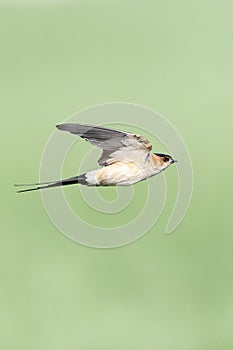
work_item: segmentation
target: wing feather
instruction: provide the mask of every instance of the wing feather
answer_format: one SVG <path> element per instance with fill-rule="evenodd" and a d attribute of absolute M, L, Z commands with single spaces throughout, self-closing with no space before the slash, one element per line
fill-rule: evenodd
<path fill-rule="evenodd" d="M 98 162 L 101 165 L 108 165 L 120 160 L 125 159 L 136 162 L 138 160 L 142 157 L 145 157 L 152 148 L 150 142 L 146 139 L 138 135 L 116 130 L 95 126 L 90 125 L 69 123 L 70 124 L 66 124 L 56 125 L 59 130 L 67 131 L 71 133 L 79 136 L 89 142 L 93 145 L 98 147 L 103 150 L 102 154 Z"/>

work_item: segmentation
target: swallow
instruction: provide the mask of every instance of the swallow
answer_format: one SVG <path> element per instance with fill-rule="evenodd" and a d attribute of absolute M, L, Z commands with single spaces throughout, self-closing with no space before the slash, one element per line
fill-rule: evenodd
<path fill-rule="evenodd" d="M 158 153 L 151 153 L 152 147 L 151 143 L 145 138 L 139 135 L 117 130 L 96 126 L 81 124 L 68 123 L 55 126 L 60 130 L 69 132 L 78 136 L 102 150 L 102 154 L 98 161 L 100 168 L 83 174 L 59 181 L 48 182 L 32 184 L 16 185 L 17 186 L 35 186 L 32 188 L 16 191 L 19 192 L 24 192 L 62 186 L 77 184 L 91 186 L 112 186 L 116 185 L 127 186 L 149 178 L 161 172 L 177 161 L 173 159 L 170 155 Z"/>

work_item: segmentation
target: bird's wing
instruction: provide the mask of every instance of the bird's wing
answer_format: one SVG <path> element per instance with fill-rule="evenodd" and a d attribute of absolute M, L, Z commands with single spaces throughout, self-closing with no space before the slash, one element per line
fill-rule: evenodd
<path fill-rule="evenodd" d="M 151 150 L 152 146 L 148 140 L 138 135 L 116 130 L 100 127 L 82 124 L 77 124 L 72 123 L 66 124 L 57 125 L 58 130 L 68 131 L 79 136 L 87 141 L 103 150 L 102 154 L 98 162 L 101 165 L 105 166 L 124 159 L 125 160 L 136 162 L 144 161 L 146 156 Z"/>

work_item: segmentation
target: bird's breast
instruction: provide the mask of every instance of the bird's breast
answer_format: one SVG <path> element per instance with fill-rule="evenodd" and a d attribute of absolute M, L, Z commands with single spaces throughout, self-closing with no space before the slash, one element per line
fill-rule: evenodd
<path fill-rule="evenodd" d="M 102 185 L 129 185 L 142 180 L 143 179 L 149 177 L 145 168 L 131 162 L 117 162 L 113 164 L 102 168 L 96 171 L 96 178 L 99 184 Z"/>

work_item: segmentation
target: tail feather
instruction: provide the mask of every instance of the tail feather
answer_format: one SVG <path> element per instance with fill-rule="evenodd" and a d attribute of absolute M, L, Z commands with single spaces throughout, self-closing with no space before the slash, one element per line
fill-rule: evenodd
<path fill-rule="evenodd" d="M 56 187 L 71 185 L 76 184 L 81 184 L 85 185 L 87 184 L 85 176 L 85 174 L 81 174 L 83 175 L 73 177 L 63 180 L 51 182 L 44 183 L 26 184 L 21 184 L 17 185 L 17 184 L 14 186 L 38 186 L 38 187 L 20 190 L 17 191 L 17 193 L 27 192 L 32 191 L 49 188 Z"/>
<path fill-rule="evenodd" d="M 22 184 L 14 184 L 15 187 L 22 187 L 33 186 L 37 186 L 44 185 L 53 184 L 55 182 L 60 182 L 58 181 L 52 181 L 48 182 L 44 182 L 36 183 L 24 184 L 26 183 Z"/>

